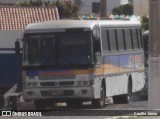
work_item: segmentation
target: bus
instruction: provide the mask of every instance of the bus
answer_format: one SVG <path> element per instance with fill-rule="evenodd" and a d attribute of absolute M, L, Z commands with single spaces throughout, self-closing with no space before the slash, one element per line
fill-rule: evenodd
<path fill-rule="evenodd" d="M 58 102 L 66 102 L 67 106 L 77 106 L 82 105 L 83 102 L 87 101 L 91 101 L 93 106 L 100 108 L 104 107 L 105 105 L 106 98 L 113 98 L 113 103 L 129 103 L 129 98 L 130 94 L 141 90 L 144 86 L 145 81 L 144 78 L 144 56 L 142 39 L 141 24 L 137 21 L 92 20 L 58 20 L 54 21 L 49 21 L 29 24 L 24 31 L 23 40 L 23 74 L 22 72 L 23 80 L 23 97 L 25 101 L 34 100 L 36 109 L 45 109 L 46 106 Z"/>

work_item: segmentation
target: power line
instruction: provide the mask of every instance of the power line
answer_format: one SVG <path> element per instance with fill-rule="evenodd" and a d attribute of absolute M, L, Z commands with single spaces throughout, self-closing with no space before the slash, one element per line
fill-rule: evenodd
<path fill-rule="evenodd" d="M 86 0 L 85 1 L 81 7 L 80 6 L 80 11 L 82 8 L 82 6 L 83 8 L 87 1 L 88 0 Z"/>

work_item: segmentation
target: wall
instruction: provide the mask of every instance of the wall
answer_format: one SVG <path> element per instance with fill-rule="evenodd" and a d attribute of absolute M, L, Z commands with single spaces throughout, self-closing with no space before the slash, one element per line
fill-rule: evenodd
<path fill-rule="evenodd" d="M 160 0 L 150 0 L 150 9 L 149 14 L 150 17 L 149 26 L 150 24 L 149 29 L 149 84 L 148 82 L 149 86 L 148 93 L 149 94 L 148 99 L 148 103 L 149 109 L 160 109 L 160 76 L 160 21 L 159 23 L 160 19 Z"/>
<path fill-rule="evenodd" d="M 128 2 L 128 0 L 107 0 L 107 15 L 110 15 L 113 8 L 117 7 L 121 4 L 127 4 Z M 82 4 L 83 3 L 85 3 L 84 6 L 81 8 L 80 13 L 83 14 L 91 14 L 92 12 L 92 3 L 95 2 L 100 2 L 100 0 L 86 0 L 88 1 L 84 0 L 82 0 Z M 86 1 L 86 4 L 85 2 Z"/>
<path fill-rule="evenodd" d="M 21 90 L 22 88 L 22 55 L 20 54 L 16 54 L 15 51 L 15 42 L 17 38 L 21 38 L 22 36 L 22 31 L 4 31 L 0 30 L 0 86 L 3 85 L 13 85 L 18 84 L 18 89 Z M 21 45 L 22 47 L 22 44 Z"/>
<path fill-rule="evenodd" d="M 0 31 L 0 48 L 14 48 L 14 44 L 16 40 L 16 39 L 20 38 L 18 39 L 22 38 L 22 37 L 23 33 L 22 35 L 23 31 L 11 31 L 7 30 L 9 31 L 5 30 L 7 31 L 1 30 Z M 2 53 L 1 50 L 0 53 Z"/>
<path fill-rule="evenodd" d="M 134 0 L 133 3 L 134 15 L 138 16 L 142 16 L 145 15 L 149 16 L 149 0 Z"/>

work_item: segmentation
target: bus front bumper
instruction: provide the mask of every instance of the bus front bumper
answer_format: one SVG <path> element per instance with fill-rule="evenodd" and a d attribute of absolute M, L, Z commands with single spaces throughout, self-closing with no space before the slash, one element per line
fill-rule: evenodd
<path fill-rule="evenodd" d="M 28 89 L 24 89 L 23 94 L 23 96 L 24 100 L 28 100 L 45 99 L 63 99 L 61 98 L 66 99 L 91 99 L 95 98 L 95 88 L 91 86 L 89 87 L 76 87 L 70 88 L 72 87 L 68 88 L 42 88 L 44 89 L 36 88 Z"/>

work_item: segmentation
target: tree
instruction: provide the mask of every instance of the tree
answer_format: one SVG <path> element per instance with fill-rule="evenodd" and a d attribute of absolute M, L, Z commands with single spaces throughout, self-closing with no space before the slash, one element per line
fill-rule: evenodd
<path fill-rule="evenodd" d="M 55 4 L 53 3 L 50 4 L 51 7 L 53 5 L 51 4 L 56 5 L 57 6 L 59 13 L 59 15 L 61 19 L 64 18 L 77 17 L 78 16 L 78 12 L 79 8 L 76 4 L 74 4 L 71 2 L 70 1 L 62 2 L 57 1 Z"/>
<path fill-rule="evenodd" d="M 82 0 L 74 0 L 74 3 L 80 7 L 81 5 L 82 7 Z"/>
<path fill-rule="evenodd" d="M 145 31 L 149 29 L 149 17 L 148 17 L 145 15 L 141 17 L 142 30 Z"/>
<path fill-rule="evenodd" d="M 131 4 L 126 4 L 124 5 L 120 5 L 120 6 L 113 9 L 112 12 L 113 15 L 133 15 L 133 5 Z"/>

